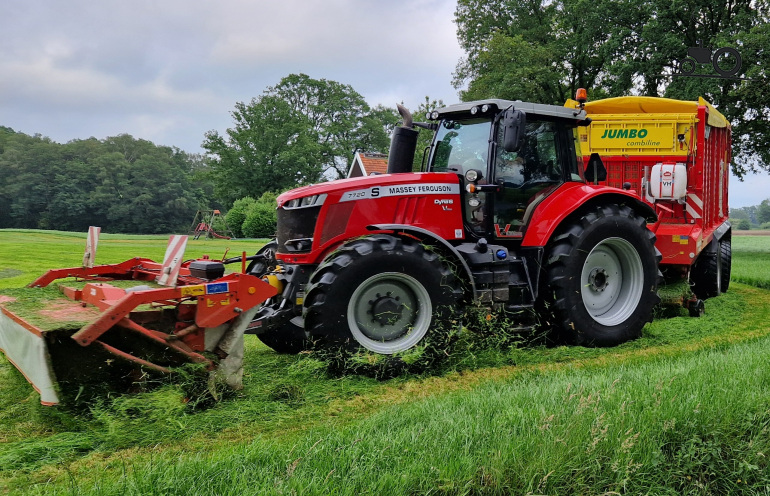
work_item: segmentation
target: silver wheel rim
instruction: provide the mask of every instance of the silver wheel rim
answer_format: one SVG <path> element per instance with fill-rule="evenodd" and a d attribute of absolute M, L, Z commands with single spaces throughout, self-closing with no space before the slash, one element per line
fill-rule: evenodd
<path fill-rule="evenodd" d="M 426 334 L 430 326 L 432 315 L 432 306 L 428 292 L 422 284 L 412 277 L 402 273 L 388 272 L 372 276 L 359 285 L 353 293 L 347 306 L 347 322 L 354 339 L 365 348 L 376 353 L 391 354 L 407 350 L 415 346 Z"/>
<path fill-rule="evenodd" d="M 590 316 L 598 323 L 605 326 L 614 326 L 625 322 L 635 311 L 639 303 L 644 287 L 644 271 L 640 255 L 630 242 L 621 238 L 608 238 L 596 245 L 586 258 L 581 275 L 581 294 L 584 305 Z"/>

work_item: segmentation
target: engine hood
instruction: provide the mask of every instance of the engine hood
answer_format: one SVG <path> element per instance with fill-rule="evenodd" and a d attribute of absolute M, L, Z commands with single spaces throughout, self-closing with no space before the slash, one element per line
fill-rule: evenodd
<path fill-rule="evenodd" d="M 343 179 L 301 187 L 285 192 L 278 196 L 277 203 L 279 209 L 288 201 L 314 195 L 326 194 L 336 196 L 341 196 L 346 192 L 363 190 L 379 186 L 385 187 L 390 186 L 413 185 L 418 188 L 422 184 L 435 183 L 458 184 L 459 180 L 456 173 L 437 173 L 412 173 L 386 174 Z"/>

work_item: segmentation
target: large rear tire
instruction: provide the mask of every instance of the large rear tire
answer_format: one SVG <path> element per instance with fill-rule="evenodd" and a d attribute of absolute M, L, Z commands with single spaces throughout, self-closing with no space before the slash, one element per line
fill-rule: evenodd
<path fill-rule="evenodd" d="M 291 322 L 287 323 L 275 329 L 257 334 L 258 339 L 264 344 L 278 353 L 285 354 L 297 354 L 310 348 L 311 345 L 303 328 Z M 277 264 L 275 254 L 277 250 L 277 243 L 275 240 L 268 243 L 257 251 L 257 255 L 264 255 L 264 258 L 253 260 L 249 265 L 246 272 L 260 278 L 275 268 Z"/>
<path fill-rule="evenodd" d="M 426 250 L 422 244 L 415 240 L 387 235 L 374 235 L 347 243 L 327 258 L 311 277 L 305 300 L 305 326 L 313 341 L 327 347 L 341 347 L 353 351 L 362 349 L 381 354 L 390 355 L 408 350 L 428 342 L 439 343 L 454 328 L 458 328 L 459 300 L 462 295 L 453 273 L 437 254 Z"/>
<path fill-rule="evenodd" d="M 654 246 L 656 236 L 646 228 L 645 220 L 627 206 L 608 205 L 594 208 L 573 223 L 565 225 L 553 239 L 549 246 L 546 270 L 548 286 L 544 294 L 553 311 L 557 330 L 562 337 L 572 344 L 591 346 L 613 346 L 640 337 L 643 326 L 652 319 L 652 309 L 660 300 L 657 294 L 659 253 Z"/>

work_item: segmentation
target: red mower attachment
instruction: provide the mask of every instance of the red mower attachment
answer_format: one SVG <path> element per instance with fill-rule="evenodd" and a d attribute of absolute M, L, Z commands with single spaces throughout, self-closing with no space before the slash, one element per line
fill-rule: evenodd
<path fill-rule="evenodd" d="M 238 389 L 242 386 L 243 334 L 261 304 L 277 294 L 276 288 L 254 276 L 241 273 L 224 274 L 224 262 L 205 259 L 179 263 L 175 286 L 167 287 L 157 285 L 168 265 L 141 258 L 134 258 L 118 264 L 52 270 L 33 282 L 21 298 L 0 298 L 0 348 L 40 394 L 42 404 L 51 405 L 106 389 L 132 390 L 148 373 L 171 374 L 173 368 L 189 363 L 204 364 L 212 379 Z M 59 286 L 60 295 L 43 288 L 62 278 L 75 278 Z M 29 310 L 29 301 L 40 299 L 40 309 Z M 142 284 L 131 287 L 127 282 L 108 284 L 103 281 L 136 281 Z"/>

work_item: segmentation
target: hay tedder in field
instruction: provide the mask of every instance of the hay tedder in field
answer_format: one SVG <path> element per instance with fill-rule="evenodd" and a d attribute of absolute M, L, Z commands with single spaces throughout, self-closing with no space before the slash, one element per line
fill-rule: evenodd
<path fill-rule="evenodd" d="M 174 367 L 195 362 L 210 371 L 210 380 L 241 388 L 244 332 L 262 303 L 276 295 L 278 290 L 254 276 L 238 272 L 225 275 L 225 264 L 241 261 L 245 269 L 246 256 L 223 260 L 182 260 L 187 236 L 172 236 L 163 264 L 137 257 L 118 264 L 93 266 L 96 238 L 92 229 L 82 267 L 51 270 L 31 283 L 27 289 L 13 297 L 0 297 L 0 348 L 40 394 L 42 404 L 52 405 L 104 387 L 131 390 L 145 376 L 171 374 Z M 57 290 L 46 288 L 65 278 Z"/>

